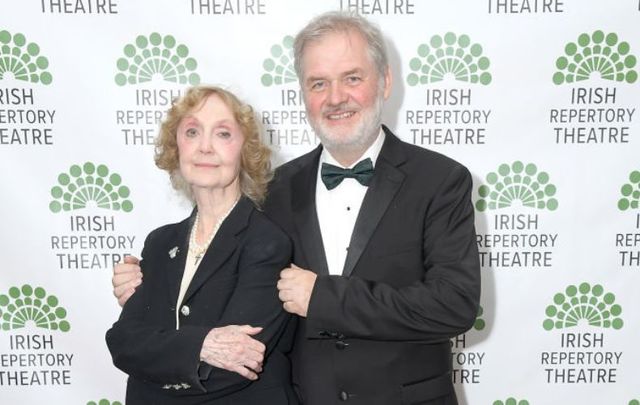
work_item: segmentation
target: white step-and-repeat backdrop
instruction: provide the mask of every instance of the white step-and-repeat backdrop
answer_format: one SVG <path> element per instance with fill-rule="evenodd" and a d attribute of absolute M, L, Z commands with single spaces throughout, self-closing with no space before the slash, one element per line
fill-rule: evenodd
<path fill-rule="evenodd" d="M 635 405 L 639 404 L 640 256 L 640 80 L 640 3 L 636 0 L 460 0 L 456 1 L 378 0 L 297 1 L 293 0 L 0 0 L 0 173 L 2 193 L 0 215 L 0 403 L 110 405 L 123 403 L 126 376 L 112 366 L 103 335 L 120 313 L 110 287 L 111 267 L 126 254 L 139 254 L 145 235 L 154 227 L 184 218 L 190 208 L 170 187 L 166 175 L 153 165 L 153 140 L 170 100 L 197 82 L 224 85 L 255 106 L 264 127 L 264 140 L 274 148 L 276 165 L 312 149 L 318 142 L 308 125 L 292 63 L 292 37 L 312 16 L 331 9 L 355 8 L 381 26 L 387 37 L 394 78 L 393 94 L 386 107 L 385 122 L 405 141 L 439 151 L 467 164 L 474 177 L 474 202 L 483 278 L 482 308 L 473 329 L 452 341 L 454 380 L 462 405 L 539 405 L 548 404 Z"/>

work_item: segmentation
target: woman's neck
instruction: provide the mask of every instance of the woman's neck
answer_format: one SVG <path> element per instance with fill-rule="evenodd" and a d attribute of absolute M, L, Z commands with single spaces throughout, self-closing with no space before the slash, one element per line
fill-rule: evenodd
<path fill-rule="evenodd" d="M 233 187 L 229 187 L 224 189 L 202 190 L 193 190 L 198 212 L 198 222 L 196 240 L 199 243 L 204 242 L 219 224 L 228 214 L 240 197 L 240 189 Z"/>

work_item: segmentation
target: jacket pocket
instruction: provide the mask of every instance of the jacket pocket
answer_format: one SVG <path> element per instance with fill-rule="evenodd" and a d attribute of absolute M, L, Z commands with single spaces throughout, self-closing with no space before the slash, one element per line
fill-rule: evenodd
<path fill-rule="evenodd" d="M 453 385 L 450 373 L 447 373 L 437 377 L 404 385 L 401 387 L 402 399 L 402 404 L 404 405 L 421 404 L 434 399 L 451 394 L 453 391 Z"/>

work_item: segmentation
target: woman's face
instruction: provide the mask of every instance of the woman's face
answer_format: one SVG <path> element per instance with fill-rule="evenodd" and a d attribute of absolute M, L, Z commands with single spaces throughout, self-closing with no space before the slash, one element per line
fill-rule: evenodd
<path fill-rule="evenodd" d="M 231 187 L 239 187 L 239 181 L 238 177 L 241 166 L 241 151 L 244 141 L 244 136 L 230 109 L 217 95 L 213 94 L 204 100 L 203 104 L 187 115 L 180 121 L 177 132 L 177 141 L 179 156 L 179 171 L 195 193 L 200 189 L 225 189 Z"/>

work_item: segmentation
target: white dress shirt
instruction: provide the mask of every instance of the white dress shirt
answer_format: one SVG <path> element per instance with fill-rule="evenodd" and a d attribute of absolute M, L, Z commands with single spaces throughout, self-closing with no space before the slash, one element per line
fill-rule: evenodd
<path fill-rule="evenodd" d="M 316 188 L 316 208 L 328 267 L 330 275 L 341 275 L 343 270 L 351 237 L 367 188 L 359 183 L 356 179 L 346 178 L 334 189 L 328 191 L 321 178 L 321 170 L 322 162 L 345 168 L 351 168 L 361 161 L 370 158 L 374 167 L 385 138 L 384 132 L 380 130 L 378 137 L 358 161 L 354 162 L 352 166 L 345 167 L 338 163 L 325 148 L 321 153 Z"/>

